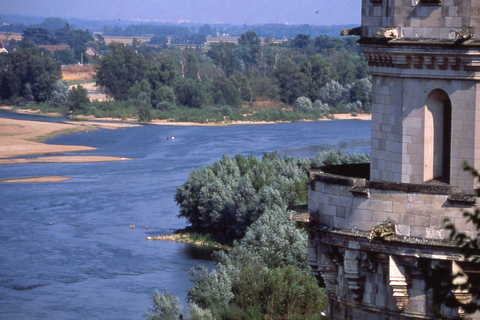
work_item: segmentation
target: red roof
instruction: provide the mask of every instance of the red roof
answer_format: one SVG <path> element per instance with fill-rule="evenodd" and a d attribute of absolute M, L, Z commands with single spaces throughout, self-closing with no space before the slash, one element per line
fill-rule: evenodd
<path fill-rule="evenodd" d="M 70 48 L 66 45 L 40 45 L 37 47 L 47 49 L 49 51 L 53 54 L 54 52 L 59 51 L 66 50 Z"/>

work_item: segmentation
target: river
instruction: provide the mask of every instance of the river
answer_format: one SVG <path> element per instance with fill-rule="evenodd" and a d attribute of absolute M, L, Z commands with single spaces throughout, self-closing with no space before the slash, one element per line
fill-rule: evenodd
<path fill-rule="evenodd" d="M 61 136 L 50 139 L 45 143 L 92 146 L 98 149 L 74 154 L 127 157 L 134 161 L 67 164 L 21 164 L 0 166 L 0 179 L 51 175 L 71 177 L 72 180 L 59 183 L 36 183 L 0 184 L 0 319 L 140 319 L 151 305 L 152 295 L 155 289 L 168 291 L 180 298 L 185 307 L 186 293 L 192 284 L 189 280 L 189 270 L 200 263 L 211 269 L 213 264 L 204 253 L 187 244 L 159 241 L 147 241 L 146 236 L 167 234 L 186 225 L 184 220 L 177 218 L 178 210 L 173 199 L 176 188 L 185 181 L 191 169 L 213 163 L 224 154 L 233 156 L 237 153 L 260 156 L 265 152 L 278 151 L 281 155 L 310 157 L 323 150 L 342 149 L 351 152 L 370 152 L 370 121 L 350 120 L 329 121 L 207 127 L 163 126 L 150 125 L 116 130 L 100 130 Z M 53 121 L 42 117 L 32 117 L 36 120 Z M 14 116 L 26 119 L 33 116 Z"/>

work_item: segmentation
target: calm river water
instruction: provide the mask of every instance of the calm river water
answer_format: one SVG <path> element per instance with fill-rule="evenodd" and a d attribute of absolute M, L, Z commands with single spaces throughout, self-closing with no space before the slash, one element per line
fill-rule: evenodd
<path fill-rule="evenodd" d="M 74 180 L 58 183 L 38 183 L 0 184 L 0 319 L 141 319 L 143 314 L 151 305 L 151 298 L 155 289 L 167 291 L 179 297 L 184 304 L 189 286 L 189 269 L 200 264 L 212 267 L 213 263 L 207 259 L 205 254 L 186 244 L 146 240 L 146 236 L 166 234 L 185 225 L 185 221 L 177 218 L 178 209 L 173 200 L 176 187 L 185 181 L 191 169 L 213 163 L 224 154 L 232 156 L 237 153 L 260 156 L 265 152 L 277 150 L 281 155 L 309 157 L 324 149 L 342 149 L 352 152 L 370 152 L 370 121 L 348 120 L 329 121 L 260 125 L 246 125 L 215 127 L 147 126 L 117 130 L 102 130 L 61 136 L 48 140 L 47 143 L 92 146 L 97 150 L 77 154 L 129 157 L 134 161 L 101 163 L 61 164 L 25 164 L 0 166 L 0 179 L 9 178 L 53 175 L 70 177 Z M 47 118 L 33 118 L 38 120 L 53 121 Z M 134 230 L 129 229 L 131 224 L 137 225 Z M 176 137 L 173 141 L 165 137 Z"/>

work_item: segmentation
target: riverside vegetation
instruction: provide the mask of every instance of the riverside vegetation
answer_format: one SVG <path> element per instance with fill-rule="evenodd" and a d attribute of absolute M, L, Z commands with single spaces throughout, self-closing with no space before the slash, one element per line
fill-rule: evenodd
<path fill-rule="evenodd" d="M 219 251 L 214 254 L 218 267 L 210 272 L 205 268 L 200 266 L 192 270 L 193 286 L 188 293 L 189 303 L 187 319 L 322 319 L 321 312 L 326 309 L 327 299 L 324 290 L 319 287 L 315 278 L 311 274 L 307 259 L 307 234 L 304 227 L 289 219 L 289 206 L 303 204 L 307 201 L 307 169 L 334 164 L 369 162 L 369 156 L 364 154 L 348 154 L 341 152 L 325 151 L 312 158 L 304 159 L 288 157 L 282 158 L 276 153 L 266 153 L 260 160 L 253 156 L 236 155 L 232 158 L 224 156 L 212 165 L 192 170 L 185 183 L 178 187 L 175 199 L 180 208 L 179 216 L 185 218 L 196 232 L 209 235 L 215 240 L 233 245 L 229 251 Z M 167 292 L 161 293 L 155 291 L 153 298 L 153 308 L 145 315 L 148 319 L 177 320 L 182 318 L 179 300 Z"/>
<path fill-rule="evenodd" d="M 309 35 L 301 34 L 283 43 L 276 43 L 273 38 L 261 39 L 255 31 L 244 31 L 236 43 L 228 42 L 211 43 L 207 46 L 187 43 L 183 49 L 171 44 L 157 44 L 158 36 L 152 36 L 150 43 L 134 39 L 131 44 L 115 43 L 107 44 L 101 34 L 91 35 L 88 31 L 72 29 L 68 24 L 60 25 L 53 32 L 40 26 L 24 29 L 22 41 L 9 40 L 7 46 L 9 53 L 0 55 L 0 97 L 4 103 L 30 108 L 39 108 L 44 111 L 51 111 L 125 119 L 133 117 L 145 122 L 154 119 L 195 122 L 264 121 L 295 121 L 305 119 L 318 119 L 336 113 L 352 113 L 371 112 L 371 84 L 367 65 L 361 54 L 355 37 L 337 38 L 319 35 L 312 40 Z M 60 63 L 70 63 L 80 56 L 85 57 L 85 49 L 93 47 L 102 56 L 94 62 L 96 66 L 95 83 L 113 100 L 104 102 L 90 102 L 82 86 L 75 87 L 76 92 L 72 97 L 57 83 L 61 78 Z M 69 48 L 52 55 L 49 51 L 37 47 L 45 44 L 65 44 Z"/>

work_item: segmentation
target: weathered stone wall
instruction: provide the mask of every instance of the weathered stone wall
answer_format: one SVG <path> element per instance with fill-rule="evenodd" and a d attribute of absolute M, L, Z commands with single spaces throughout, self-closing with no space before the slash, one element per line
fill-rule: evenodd
<path fill-rule="evenodd" d="M 430 239 L 447 239 L 450 233 L 444 229 L 443 219 L 449 218 L 459 230 L 464 231 L 471 235 L 475 234 L 472 224 L 467 224 L 463 214 L 464 210 L 473 210 L 474 198 L 467 202 L 456 201 L 454 196 L 456 189 L 446 186 L 430 191 L 420 189 L 424 186 L 417 186 L 405 184 L 388 184 L 360 179 L 346 178 L 324 174 L 320 174 L 310 183 L 308 208 L 311 215 L 311 220 L 325 226 L 337 229 L 349 229 L 367 231 L 380 224 L 388 221 L 395 224 L 396 234 L 400 235 Z"/>
<path fill-rule="evenodd" d="M 480 111 L 480 68 L 472 67 L 480 57 L 477 50 L 470 49 L 452 48 L 444 49 L 433 46 L 426 47 L 404 46 L 375 46 L 363 45 L 362 48 L 369 63 L 373 77 L 371 179 L 410 183 L 422 183 L 428 180 L 424 178 L 427 163 L 429 158 L 425 156 L 425 136 L 427 100 L 432 92 L 440 90 L 446 94 L 451 104 L 451 142 L 450 169 L 449 184 L 459 186 L 464 192 L 471 192 L 477 187 L 473 178 L 461 169 L 463 161 L 480 168 L 479 146 L 480 130 L 475 129 L 479 127 Z"/>
<path fill-rule="evenodd" d="M 432 38 L 447 39 L 456 37 L 455 29 L 471 27 L 474 34 L 480 34 L 480 23 L 479 16 L 480 4 L 479 0 L 443 0 L 436 3 L 420 0 L 363 0 L 362 9 L 362 35 L 365 37 L 374 37 L 382 28 L 397 27 L 398 31 L 400 37 L 411 38 Z"/>
<path fill-rule="evenodd" d="M 441 267 L 447 270 L 452 269 L 452 260 L 458 259 L 458 249 L 445 243 L 429 244 L 420 244 L 405 238 L 397 236 L 388 240 L 382 239 L 367 240 L 365 232 L 339 231 L 318 228 L 310 229 L 309 243 L 309 261 L 315 273 L 321 275 L 326 285 L 326 290 L 329 297 L 329 318 L 336 320 L 350 320 L 371 319 L 375 320 L 396 319 L 438 319 L 437 312 L 450 319 L 458 319 L 459 309 L 449 308 L 436 302 L 424 276 L 425 271 L 436 266 Z M 435 277 L 435 282 L 440 283 L 448 280 Z"/>

